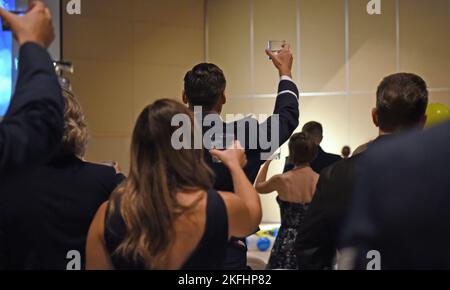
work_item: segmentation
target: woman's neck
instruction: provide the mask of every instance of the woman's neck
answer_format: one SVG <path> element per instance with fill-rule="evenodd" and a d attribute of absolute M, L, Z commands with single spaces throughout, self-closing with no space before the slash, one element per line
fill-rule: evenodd
<path fill-rule="evenodd" d="M 310 167 L 310 164 L 308 163 L 301 163 L 296 165 L 295 165 L 294 169 L 301 169 Z"/>

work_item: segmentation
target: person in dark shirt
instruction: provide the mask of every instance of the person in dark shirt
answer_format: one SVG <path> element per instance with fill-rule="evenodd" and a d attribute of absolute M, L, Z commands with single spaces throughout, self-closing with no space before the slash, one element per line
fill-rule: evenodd
<path fill-rule="evenodd" d="M 323 170 L 318 183 L 316 193 L 306 215 L 304 222 L 300 227 L 295 247 L 298 261 L 299 269 L 307 270 L 316 269 L 332 269 L 335 264 L 335 258 L 338 247 L 338 239 L 344 220 L 348 213 L 356 180 L 356 174 L 358 167 L 358 163 L 365 154 L 364 152 L 339 162 Z M 425 81 L 414 74 L 401 73 L 388 76 L 380 84 L 377 91 L 377 106 L 372 112 L 373 123 L 379 128 L 379 137 L 368 146 L 377 147 L 395 134 L 415 128 L 423 128 L 426 120 L 425 112 L 428 104 L 428 93 Z M 384 171 L 379 171 L 376 176 L 385 176 Z"/>
<path fill-rule="evenodd" d="M 213 64 L 199 64 L 185 75 L 185 86 L 183 94 L 183 101 L 195 112 L 199 107 L 203 113 L 200 119 L 204 135 L 208 139 L 207 133 L 213 125 L 205 121 L 212 117 L 222 128 L 220 133 L 231 133 L 231 138 L 239 140 L 245 149 L 248 162 L 244 170 L 250 181 L 254 183 L 261 166 L 284 143 L 288 140 L 299 124 L 299 92 L 297 86 L 292 80 L 292 72 L 293 57 L 289 46 L 287 43 L 277 55 L 269 50 L 265 51 L 271 58 L 279 73 L 280 79 L 273 115 L 261 124 L 255 119 L 250 117 L 229 123 L 222 121 L 219 116 L 226 101 L 225 92 L 226 82 L 224 74 L 220 68 Z M 225 269 L 234 270 L 242 270 L 247 268 L 247 249 L 243 237 L 231 241 L 228 250 Z M 206 161 L 215 173 L 215 180 L 214 189 L 219 190 L 233 192 L 234 188 L 230 172 L 224 164 L 215 162 L 209 153 L 205 154 Z M 267 139 L 271 146 L 266 148 L 261 140 Z"/>
<path fill-rule="evenodd" d="M 311 161 L 311 167 L 316 173 L 321 174 L 322 170 L 327 167 L 343 159 L 338 155 L 333 154 L 325 152 L 320 145 L 323 140 L 323 128 L 321 124 L 317 122 L 313 121 L 309 122 L 303 126 L 302 132 L 306 133 L 312 137 L 315 141 L 319 149 L 317 157 L 312 163 Z M 284 172 L 285 173 L 293 169 L 295 166 L 289 162 L 289 157 L 287 157 L 285 165 Z"/>
<path fill-rule="evenodd" d="M 450 195 L 450 169 L 448 165 L 450 161 L 450 121 L 439 126 L 420 132 L 411 132 L 370 148 L 362 159 L 356 176 L 357 182 L 349 216 L 343 227 L 343 232 L 340 241 L 342 252 L 339 265 L 339 269 L 362 270 L 372 269 L 387 270 L 450 270 L 450 221 L 449 217 Z"/>
<path fill-rule="evenodd" d="M 63 100 L 59 83 L 50 57 L 46 49 L 52 42 L 54 38 L 54 32 L 52 24 L 52 17 L 48 8 L 40 1 L 31 1 L 30 11 L 21 17 L 0 8 L 0 17 L 10 25 L 14 35 L 20 46 L 18 77 L 14 95 L 11 100 L 10 106 L 0 125 L 0 180 L 4 180 L 3 173 L 11 173 L 31 164 L 45 162 L 60 141 L 63 131 Z"/>
<path fill-rule="evenodd" d="M 114 189 L 123 179 L 123 175 L 118 175 L 113 167 L 89 163 L 82 160 L 86 149 L 88 137 L 86 123 L 81 107 L 74 95 L 65 90 L 64 95 L 66 102 L 64 117 L 65 121 L 65 130 L 60 148 L 49 162 L 43 165 L 30 166 L 23 168 L 20 174 L 6 174 L 0 186 L 0 269 L 8 269 L 21 270 L 25 269 L 52 270 L 82 269 L 84 265 L 86 239 L 89 227 L 98 207 L 107 200 Z M 71 265 L 69 258 L 73 254 L 78 255 L 79 264 Z"/>

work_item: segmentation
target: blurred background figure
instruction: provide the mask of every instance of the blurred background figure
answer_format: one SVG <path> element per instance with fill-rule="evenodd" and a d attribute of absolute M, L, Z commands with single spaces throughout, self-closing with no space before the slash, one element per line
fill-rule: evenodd
<path fill-rule="evenodd" d="M 318 153 L 316 158 L 311 163 L 311 167 L 316 173 L 320 174 L 323 169 L 343 159 L 337 155 L 325 152 L 320 145 L 323 140 L 323 129 L 322 125 L 318 122 L 313 121 L 309 122 L 303 126 L 302 132 L 308 134 L 312 139 L 318 147 Z M 291 170 L 296 166 L 289 162 L 289 157 L 287 157 L 285 167 L 284 172 Z"/>
<path fill-rule="evenodd" d="M 88 142 L 87 124 L 81 107 L 76 97 L 68 91 L 64 91 L 65 107 L 64 117 L 65 127 L 61 145 L 50 162 L 41 166 L 31 166 L 22 170 L 20 175 L 13 175 L 3 180 L 0 186 L 0 250 L 0 268 L 17 270 L 32 269 L 66 270 L 68 252 L 73 250 L 78 252 L 82 258 L 80 268 L 84 268 L 84 262 L 86 239 L 89 226 L 99 206 L 107 200 L 117 185 L 123 180 L 123 176 L 116 174 L 114 168 L 107 166 L 93 164 L 82 161 Z"/>
<path fill-rule="evenodd" d="M 297 262 L 294 249 L 294 245 L 297 235 L 297 229 L 302 222 L 308 206 L 312 199 L 315 191 L 319 175 L 312 170 L 310 163 L 316 158 L 318 151 L 318 147 L 312 138 L 308 135 L 304 133 L 297 133 L 292 136 L 289 142 L 290 162 L 295 165 L 294 169 L 266 180 L 268 171 L 271 161 L 267 161 L 263 166 L 256 180 L 255 188 L 259 193 L 266 194 L 276 191 L 278 195 L 277 198 L 281 213 L 281 226 L 272 251 L 267 268 L 270 269 L 289 269 L 293 270 L 297 269 Z"/>
<path fill-rule="evenodd" d="M 366 153 L 363 152 L 350 158 L 337 163 L 325 169 L 320 176 L 315 196 L 307 212 L 304 222 L 299 229 L 299 234 L 295 245 L 299 268 L 303 270 L 312 270 L 333 269 L 335 265 L 335 259 L 338 248 L 338 240 L 342 224 L 349 211 L 350 203 L 357 178 L 355 174 L 357 163 Z M 425 113 L 428 102 L 428 92 L 426 82 L 416 74 L 400 73 L 385 77 L 377 88 L 376 107 L 372 111 L 373 122 L 379 130 L 379 137 L 367 146 L 376 147 L 392 137 L 391 135 L 414 129 L 420 129 L 424 127 L 426 119 Z M 387 180 L 391 178 L 383 169 L 374 174 Z"/>
<path fill-rule="evenodd" d="M 342 149 L 341 153 L 343 158 L 344 159 L 348 159 L 351 155 L 351 148 L 348 146 L 344 146 Z"/>

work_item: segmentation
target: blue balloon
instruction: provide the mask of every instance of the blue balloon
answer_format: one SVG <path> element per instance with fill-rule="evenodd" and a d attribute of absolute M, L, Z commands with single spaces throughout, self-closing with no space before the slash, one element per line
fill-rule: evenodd
<path fill-rule="evenodd" d="M 264 238 L 260 238 L 257 243 L 257 247 L 261 252 L 265 252 L 270 248 L 271 244 L 271 242 L 269 238 L 263 237 Z"/>

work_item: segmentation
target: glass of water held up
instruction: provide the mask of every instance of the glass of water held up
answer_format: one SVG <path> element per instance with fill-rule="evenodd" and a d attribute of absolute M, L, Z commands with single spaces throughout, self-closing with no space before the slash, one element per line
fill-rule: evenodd
<path fill-rule="evenodd" d="M 285 40 L 269 40 L 267 45 L 267 49 L 276 54 L 277 54 L 282 50 L 283 46 L 287 44 L 287 41 Z"/>

